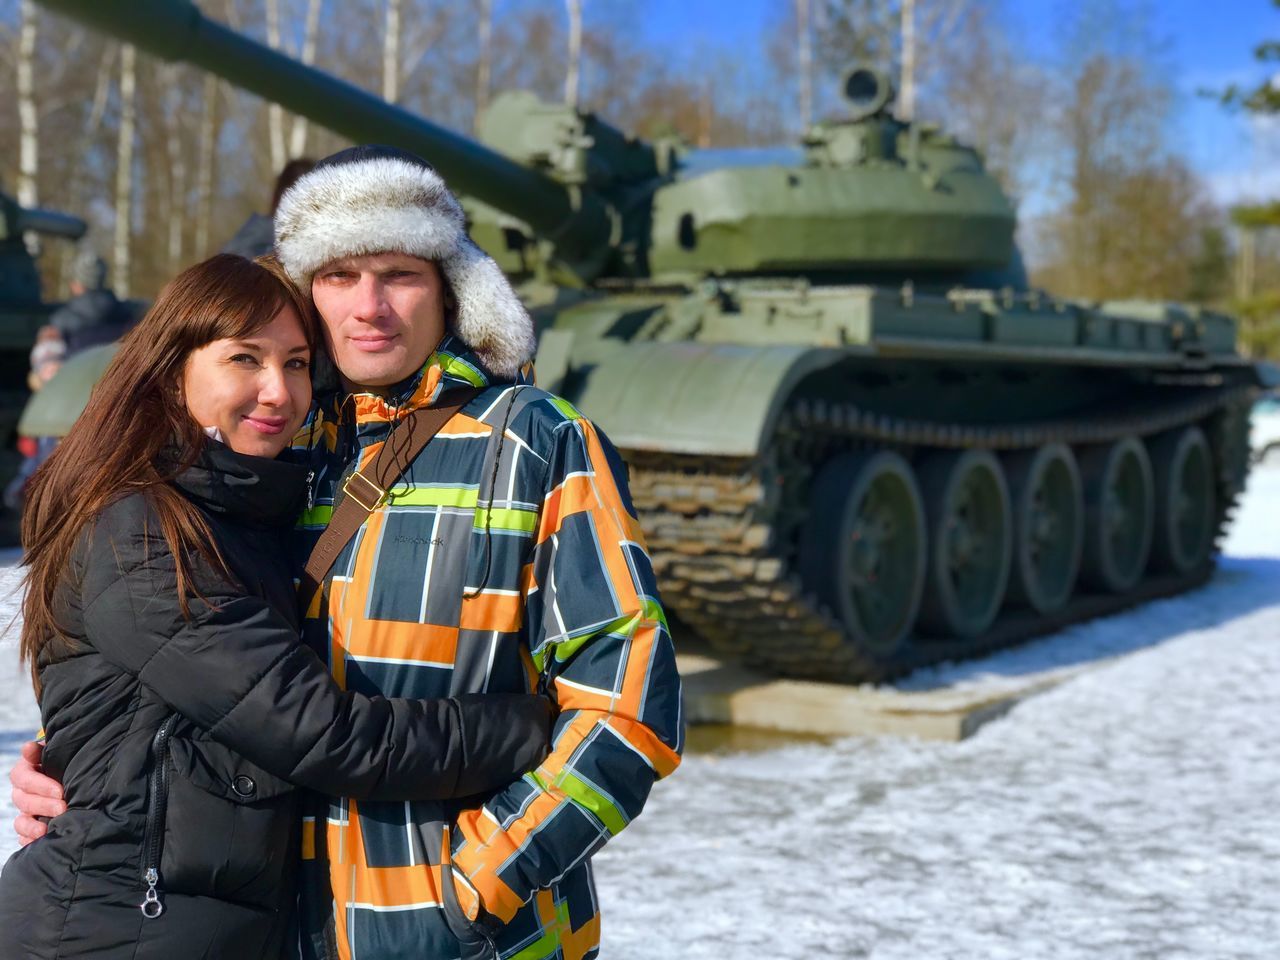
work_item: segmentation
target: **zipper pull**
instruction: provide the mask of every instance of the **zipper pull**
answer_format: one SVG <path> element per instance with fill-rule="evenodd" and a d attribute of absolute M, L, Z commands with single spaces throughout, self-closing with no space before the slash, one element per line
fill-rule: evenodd
<path fill-rule="evenodd" d="M 313 469 L 308 472 L 306 480 L 307 492 L 306 510 L 311 510 L 315 504 L 315 490 L 314 483 L 317 472 Z"/>
<path fill-rule="evenodd" d="M 156 887 L 159 879 L 157 869 L 151 866 L 144 875 L 148 888 L 140 908 L 145 917 L 149 919 L 157 918 L 164 912 L 164 905 L 160 902 Z"/>

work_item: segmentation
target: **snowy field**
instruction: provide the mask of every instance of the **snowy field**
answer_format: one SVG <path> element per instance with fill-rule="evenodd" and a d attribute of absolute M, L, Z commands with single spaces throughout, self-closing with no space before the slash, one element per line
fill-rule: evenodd
<path fill-rule="evenodd" d="M 1213 583 L 1193 594 L 1076 628 L 1014 652 L 911 679 L 914 686 L 950 682 L 996 684 L 1047 666 L 1094 664 L 1047 694 L 1031 698 L 963 744 L 850 739 L 829 744 L 797 744 L 748 753 L 690 755 L 673 778 L 657 786 L 645 815 L 596 858 L 604 919 L 604 960 L 868 957 L 887 960 L 1088 958 L 1094 960 L 1280 957 L 1280 760 L 1275 749 L 1280 707 L 1280 468 L 1256 472 Z M 0 640 L 0 769 L 7 770 L 38 719 L 10 637 Z M 14 556 L 0 573 L 1 618 L 13 613 Z M 0 803 L 0 829 L 12 816 L 6 789 Z M 13 837 L 0 835 L 0 857 L 14 848 Z"/>

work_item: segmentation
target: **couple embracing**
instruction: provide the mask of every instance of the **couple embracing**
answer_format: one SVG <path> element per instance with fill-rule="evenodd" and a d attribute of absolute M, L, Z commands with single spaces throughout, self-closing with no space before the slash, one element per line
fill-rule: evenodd
<path fill-rule="evenodd" d="M 600 923 L 589 858 L 639 813 L 654 781 L 676 768 L 682 743 L 679 676 L 653 576 L 616 450 L 572 405 L 529 384 L 533 325 L 499 268 L 468 239 L 460 205 L 426 162 L 390 147 L 356 147 L 328 157 L 286 192 L 275 215 L 276 257 L 254 261 L 222 254 L 179 274 L 124 342 L 78 423 L 31 484 L 23 527 L 29 567 L 21 649 L 30 662 L 47 738 L 12 773 L 25 845 L 0 873 L 0 960 L 23 958 L 583 958 L 597 955 Z M 338 383 L 312 392 L 312 373 L 332 361 Z"/>

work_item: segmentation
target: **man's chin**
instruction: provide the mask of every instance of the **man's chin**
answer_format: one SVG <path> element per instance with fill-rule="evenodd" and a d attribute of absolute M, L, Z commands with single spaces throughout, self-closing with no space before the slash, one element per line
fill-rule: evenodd
<path fill-rule="evenodd" d="M 354 362 L 338 363 L 339 372 L 352 389 L 376 392 L 392 387 L 402 382 L 418 370 L 422 364 L 406 364 L 401 357 L 394 363 L 369 363 L 366 356 Z M 357 362 L 362 359 L 367 362 Z"/>

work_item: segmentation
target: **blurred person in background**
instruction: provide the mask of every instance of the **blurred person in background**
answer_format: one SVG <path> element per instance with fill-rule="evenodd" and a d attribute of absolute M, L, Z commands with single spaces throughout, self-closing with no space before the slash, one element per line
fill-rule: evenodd
<path fill-rule="evenodd" d="M 121 302 L 107 285 L 107 265 L 92 249 L 83 249 L 73 261 L 69 286 L 72 297 L 50 316 L 50 325 L 60 333 L 65 344 L 67 359 L 89 347 L 112 342 L 124 335 L 134 322 L 135 316 L 128 304 Z"/>
<path fill-rule="evenodd" d="M 292 185 L 315 166 L 315 161 L 305 158 L 297 158 L 286 163 L 277 176 L 272 195 L 269 216 L 254 211 L 223 247 L 221 252 L 235 254 L 251 259 L 271 253 L 274 245 L 273 220 L 281 198 Z"/>

